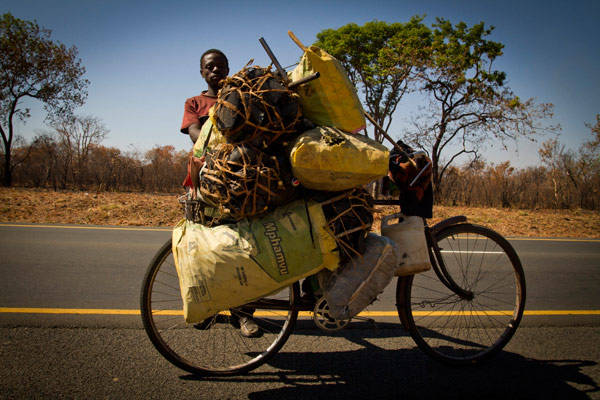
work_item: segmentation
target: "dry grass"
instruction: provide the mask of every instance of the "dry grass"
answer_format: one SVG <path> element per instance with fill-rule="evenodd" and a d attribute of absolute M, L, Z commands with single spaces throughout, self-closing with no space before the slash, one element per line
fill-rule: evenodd
<path fill-rule="evenodd" d="M 56 192 L 52 191 L 10 188 L 0 188 L 0 221 L 7 222 L 53 223 L 68 224 L 99 225 L 154 226 L 173 226 L 181 217 L 181 211 L 175 195 L 169 195 L 134 193 Z"/>
<path fill-rule="evenodd" d="M 63 224 L 146 226 L 174 226 L 181 218 L 182 212 L 177 200 L 177 195 L 130 193 L 56 192 L 52 191 L 14 188 L 0 188 L 0 222 L 56 223 Z M 466 215 L 471 222 L 488 226 L 506 236 L 558 237 L 571 238 L 600 238 L 600 212 L 581 210 L 526 210 L 435 206 L 432 223 L 454 215 Z M 375 215 L 376 219 L 374 231 L 379 231 L 379 218 L 381 214 L 396 212 L 392 207 L 379 207 Z"/>
<path fill-rule="evenodd" d="M 464 215 L 468 217 L 469 222 L 490 227 L 505 236 L 540 237 L 583 238 L 600 238 L 600 212 L 584 210 L 529 210 L 471 207 L 454 207 L 434 206 L 434 217 L 428 222 L 432 224 L 455 215 Z M 384 213 L 389 211 L 383 209 Z"/>

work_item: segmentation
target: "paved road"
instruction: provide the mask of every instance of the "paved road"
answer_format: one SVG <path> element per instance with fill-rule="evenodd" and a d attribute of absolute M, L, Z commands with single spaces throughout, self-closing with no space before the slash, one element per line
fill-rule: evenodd
<path fill-rule="evenodd" d="M 140 309 L 138 297 L 145 268 L 158 248 L 170 237 L 170 231 L 166 229 L 119 228 L 70 226 L 12 226 L 0 225 L 0 253 L 2 257 L 0 268 L 0 305 L 6 307 L 91 308 Z"/>
<path fill-rule="evenodd" d="M 429 399 L 600 399 L 600 368 L 599 327 L 562 327 L 528 328 L 521 328 L 506 349 L 487 363 L 475 367 L 453 368 L 436 363 L 415 348 L 413 341 L 394 328 L 364 331 L 356 329 L 345 331 L 339 336 L 314 336 L 314 330 L 297 331 L 271 363 L 243 376 L 227 378 L 195 378 L 176 368 L 160 357 L 140 329 L 24 328 L 0 328 L 0 398 L 13 399 L 45 398 L 120 399 L 350 399 L 424 398 Z"/>
<path fill-rule="evenodd" d="M 121 228 L 115 227 L 47 226 L 33 225 L 21 226 L 0 225 L 0 307 L 28 307 L 139 310 L 139 293 L 141 281 L 147 265 L 156 251 L 171 236 L 168 229 Z M 599 310 L 600 304 L 600 240 L 584 241 L 516 238 L 511 240 L 523 263 L 527 280 L 527 310 Z M 370 310 L 386 310 L 391 311 L 395 309 L 395 285 L 390 285 L 380 300 Z"/>
<path fill-rule="evenodd" d="M 23 226 L 17 227 L 0 225 L 0 308 L 111 309 L 132 311 L 133 315 L 0 313 L 0 398 L 190 398 L 211 399 L 240 398 L 260 399 L 303 398 L 451 398 L 571 398 L 600 398 L 600 315 L 526 315 L 521 327 L 504 352 L 486 364 L 473 368 L 451 368 L 434 363 L 418 349 L 395 320 L 383 320 L 376 329 L 362 322 L 336 335 L 325 336 L 305 322 L 270 364 L 242 377 L 197 379 L 172 366 L 157 353 L 146 338 L 137 315 L 139 286 L 146 266 L 155 251 L 169 236 L 169 230 Z M 524 264 L 528 283 L 528 310 L 599 310 L 600 241 L 552 241 L 511 239 Z M 392 287 L 377 304 L 378 310 L 394 310 Z"/>

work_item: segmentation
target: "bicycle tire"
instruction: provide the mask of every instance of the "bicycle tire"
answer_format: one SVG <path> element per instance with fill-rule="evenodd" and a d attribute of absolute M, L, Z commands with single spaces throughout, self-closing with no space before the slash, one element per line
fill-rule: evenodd
<path fill-rule="evenodd" d="M 247 338 L 240 334 L 238 319 L 227 310 L 197 324 L 186 323 L 183 317 L 183 306 L 177 273 L 172 252 L 171 239 L 161 247 L 152 260 L 145 274 L 140 298 L 142 319 L 145 330 L 152 343 L 161 355 L 177 367 L 196 375 L 233 375 L 247 372 L 258 367 L 266 362 L 281 349 L 292 331 L 299 311 L 288 310 L 278 311 L 271 308 L 262 300 L 252 302 L 255 307 L 254 318 L 260 329 L 259 337 Z M 294 284 L 271 296 L 266 299 L 278 298 L 291 305 L 299 296 L 299 283 Z"/>
<path fill-rule="evenodd" d="M 526 294 L 525 276 L 519 257 L 508 241 L 495 231 L 485 227 L 466 223 L 446 227 L 435 235 L 449 274 L 458 285 L 472 294 L 471 298 L 462 298 L 440 281 L 433 268 L 427 272 L 398 279 L 396 296 L 401 321 L 421 349 L 436 360 L 450 364 L 474 364 L 487 359 L 501 350 L 510 340 L 518 327 L 524 311 Z"/>

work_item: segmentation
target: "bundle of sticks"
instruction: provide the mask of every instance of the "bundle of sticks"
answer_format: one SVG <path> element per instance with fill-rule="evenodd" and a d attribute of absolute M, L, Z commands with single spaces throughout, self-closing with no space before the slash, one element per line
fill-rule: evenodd
<path fill-rule="evenodd" d="M 340 256 L 342 260 L 354 257 L 356 255 L 363 254 L 364 250 L 366 235 L 371 231 L 373 220 L 374 204 L 372 196 L 364 188 L 357 188 L 342 192 L 316 192 L 311 198 L 321 204 L 329 228 L 334 234 L 340 252 Z"/>
<path fill-rule="evenodd" d="M 216 128 L 226 137 L 228 142 L 235 143 L 251 141 L 258 147 L 266 148 L 278 141 L 285 142 L 291 140 L 291 136 L 297 133 L 301 122 L 301 112 L 298 95 L 288 88 L 281 77 L 271 72 L 269 68 L 264 68 L 256 66 L 247 66 L 239 72 L 225 80 L 219 94 L 215 109 Z"/>
<path fill-rule="evenodd" d="M 220 210 L 220 217 L 212 219 L 210 225 L 218 224 L 223 219 L 236 221 L 265 212 L 267 209 L 286 204 L 296 198 L 297 188 L 291 184 L 292 178 L 289 162 L 286 157 L 270 155 L 248 143 L 234 144 L 221 144 L 214 151 L 207 154 L 205 164 L 201 173 L 199 189 L 200 197 L 204 202 Z"/>

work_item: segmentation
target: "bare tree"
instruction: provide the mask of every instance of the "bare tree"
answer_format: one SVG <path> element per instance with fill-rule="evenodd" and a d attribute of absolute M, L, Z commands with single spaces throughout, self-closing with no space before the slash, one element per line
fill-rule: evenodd
<path fill-rule="evenodd" d="M 577 206 L 583 208 L 593 209 L 599 204 L 598 198 L 600 194 L 600 115 L 596 115 L 596 125 L 585 124 L 591 130 L 592 138 L 584 142 L 577 153 L 571 150 L 565 150 L 565 146 L 561 144 L 557 138 L 550 139 L 542 144 L 539 153 L 542 163 L 548 167 L 554 190 L 553 194 L 556 206 L 561 208 Z"/>
<path fill-rule="evenodd" d="M 65 118 L 52 122 L 50 125 L 54 130 L 61 145 L 64 152 L 64 168 L 66 176 L 70 173 L 74 185 L 81 186 L 85 179 L 85 166 L 92 148 L 99 145 L 107 136 L 109 131 L 98 117 L 89 116 L 77 116 L 70 118 Z"/>
<path fill-rule="evenodd" d="M 147 187 L 154 190 L 165 191 L 172 190 L 181 186 L 186 173 L 187 165 L 187 160 L 189 157 L 189 152 L 183 150 L 178 152 L 171 144 L 164 146 L 157 146 L 146 152 L 145 157 L 146 164 L 144 168 L 144 177 Z"/>

